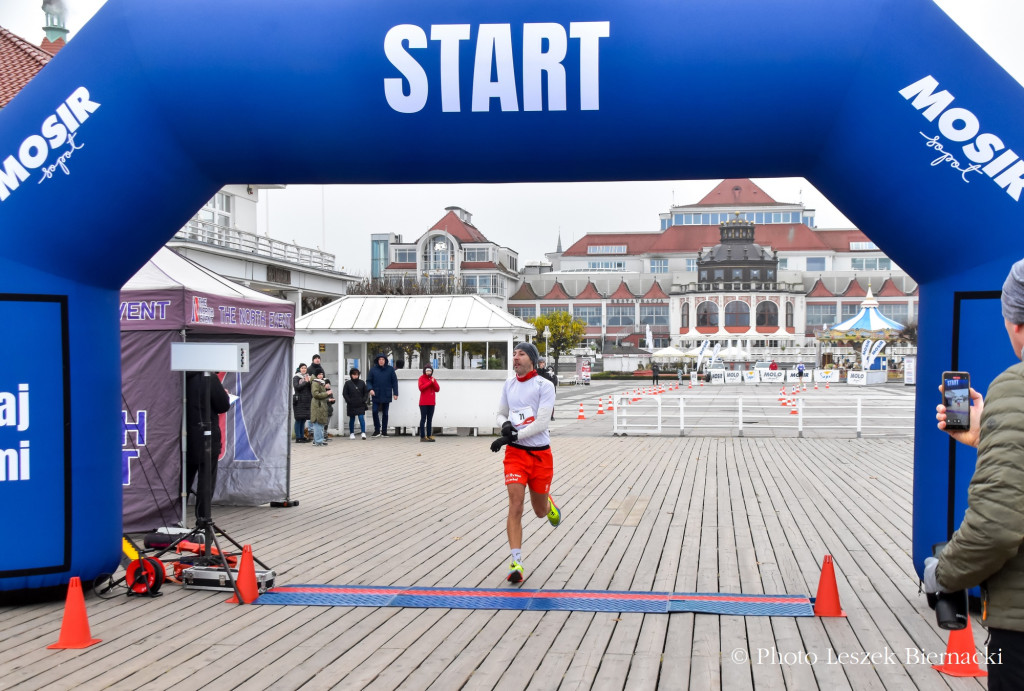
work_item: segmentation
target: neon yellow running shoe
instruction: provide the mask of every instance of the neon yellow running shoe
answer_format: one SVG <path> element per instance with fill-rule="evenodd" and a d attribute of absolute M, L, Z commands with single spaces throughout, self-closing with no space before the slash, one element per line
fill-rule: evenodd
<path fill-rule="evenodd" d="M 556 527 L 560 524 L 561 514 L 559 509 L 553 500 L 550 495 L 548 495 L 549 505 L 549 510 L 547 517 L 552 526 Z"/>
<path fill-rule="evenodd" d="M 509 572 L 506 580 L 511 583 L 518 583 L 523 581 L 524 577 L 524 567 L 519 561 L 512 561 L 509 568 Z"/>

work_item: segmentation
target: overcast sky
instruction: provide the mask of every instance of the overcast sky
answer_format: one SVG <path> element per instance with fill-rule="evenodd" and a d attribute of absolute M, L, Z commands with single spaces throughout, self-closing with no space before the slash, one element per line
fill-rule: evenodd
<path fill-rule="evenodd" d="M 444 215 L 444 207 L 458 205 L 472 213 L 474 223 L 489 239 L 519 252 L 520 264 L 543 259 L 543 253 L 553 251 L 558 232 L 565 247 L 588 232 L 656 231 L 659 227 L 658 213 L 669 211 L 670 205 L 696 202 L 719 181 L 691 181 L 482 185 L 350 186 L 291 186 L 285 190 L 263 191 L 258 214 L 259 232 L 267 232 L 276 238 L 310 247 L 319 247 L 337 255 L 337 268 L 356 274 L 369 273 L 369 233 L 398 232 L 406 242 L 414 240 Z M 935 0 L 938 4 L 1012 75 L 1024 85 L 1024 49 L 1019 38 L 1024 27 L 1024 0 Z M 817 211 L 818 227 L 851 227 L 850 222 L 804 179 L 754 179 L 771 196 L 781 202 L 802 202 Z M 0 0 L 0 26 L 38 45 L 44 37 L 42 0 Z M 66 24 L 71 39 L 106 0 L 63 0 L 67 10 Z"/>

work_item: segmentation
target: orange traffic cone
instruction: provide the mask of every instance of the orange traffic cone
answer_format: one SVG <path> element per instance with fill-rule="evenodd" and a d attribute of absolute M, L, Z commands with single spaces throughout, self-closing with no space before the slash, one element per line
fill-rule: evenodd
<path fill-rule="evenodd" d="M 779 396 L 778 399 L 780 401 L 784 401 L 786 396 L 785 389 L 784 385 L 780 390 Z"/>
<path fill-rule="evenodd" d="M 829 390 L 829 383 L 827 380 L 825 383 L 825 389 L 828 390 Z"/>
<path fill-rule="evenodd" d="M 977 663 L 977 654 L 973 637 L 970 617 L 967 616 L 967 626 L 963 629 L 950 631 L 946 652 L 943 658 L 945 664 L 933 665 L 933 668 L 944 674 L 957 677 L 987 677 L 987 672 L 981 669 Z"/>
<path fill-rule="evenodd" d="M 241 597 L 241 603 L 249 604 L 259 597 L 259 589 L 255 571 L 251 545 L 244 545 L 236 583 L 237 593 L 225 603 L 239 604 L 239 594 Z"/>
<path fill-rule="evenodd" d="M 613 396 L 609 395 L 609 401 L 607 406 L 607 410 L 610 411 L 614 410 Z"/>
<path fill-rule="evenodd" d="M 790 412 L 791 415 L 799 415 L 798 405 L 798 401 L 795 397 L 791 399 L 790 404 L 792 406 Z"/>
<path fill-rule="evenodd" d="M 814 605 L 814 615 L 821 617 L 847 617 L 846 613 L 841 609 L 833 563 L 831 555 L 825 555 Z"/>
<path fill-rule="evenodd" d="M 806 392 L 807 390 L 807 386 L 805 382 L 802 387 L 803 392 Z"/>
<path fill-rule="evenodd" d="M 603 405 L 603 401 L 599 398 L 597 414 L 600 415 L 606 414 L 604 412 Z"/>
<path fill-rule="evenodd" d="M 89 627 L 80 577 L 72 577 L 69 582 L 61 630 L 58 642 L 47 646 L 48 649 L 82 649 L 102 641 L 98 639 L 92 639 Z"/>
<path fill-rule="evenodd" d="M 692 389 L 693 387 L 692 377 L 689 381 L 688 389 Z"/>
<path fill-rule="evenodd" d="M 578 416 L 577 418 L 578 420 L 582 420 L 586 419 L 582 402 L 581 401 L 579 408 Z"/>
<path fill-rule="evenodd" d="M 818 390 L 819 388 L 817 382 L 817 381 L 814 382 L 814 386 L 813 388 L 814 390 Z"/>

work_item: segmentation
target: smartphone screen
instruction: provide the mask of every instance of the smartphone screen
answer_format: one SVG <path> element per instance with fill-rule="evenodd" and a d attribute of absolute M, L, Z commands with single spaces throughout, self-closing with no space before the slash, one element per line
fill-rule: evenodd
<path fill-rule="evenodd" d="M 946 429 L 957 430 L 968 430 L 970 426 L 969 416 L 970 412 L 970 380 L 968 372 L 943 372 L 943 403 L 946 408 Z"/>

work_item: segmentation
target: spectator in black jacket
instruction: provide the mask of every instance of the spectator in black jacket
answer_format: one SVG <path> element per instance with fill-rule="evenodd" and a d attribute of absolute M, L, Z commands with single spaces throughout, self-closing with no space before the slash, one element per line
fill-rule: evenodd
<path fill-rule="evenodd" d="M 350 378 L 343 387 L 342 395 L 346 405 L 346 409 L 349 420 L 350 439 L 355 439 L 354 424 L 358 416 L 361 432 L 361 439 L 366 440 L 365 414 L 367 406 L 368 390 L 365 382 L 359 378 L 360 372 L 356 367 L 349 370 Z"/>
<path fill-rule="evenodd" d="M 305 437 L 305 426 L 310 417 L 310 409 L 312 397 L 311 392 L 311 377 L 307 371 L 307 366 L 301 362 L 292 380 L 293 390 L 293 413 L 295 421 L 295 443 L 307 443 L 308 441 Z"/>
<path fill-rule="evenodd" d="M 187 372 L 185 385 L 186 395 L 186 491 L 198 493 L 198 487 L 193 488 L 205 454 L 203 423 L 203 400 L 202 395 L 204 372 Z M 216 484 L 218 461 L 223 451 L 220 427 L 220 415 L 228 411 L 230 407 L 230 398 L 219 377 L 211 373 L 209 387 L 209 402 L 211 413 L 211 493 Z"/>
<path fill-rule="evenodd" d="M 318 373 L 322 372 L 326 373 L 321 364 L 321 358 L 319 354 L 314 354 L 311 359 L 311 363 L 308 367 L 308 373 L 311 379 L 315 379 Z"/>
<path fill-rule="evenodd" d="M 537 372 L 539 376 L 546 379 L 552 383 L 555 389 L 556 395 L 558 386 L 557 381 L 557 376 L 554 372 L 554 370 L 546 365 L 546 358 L 540 357 L 538 361 Z M 551 421 L 554 419 L 553 413 L 554 407 L 552 409 Z"/>

